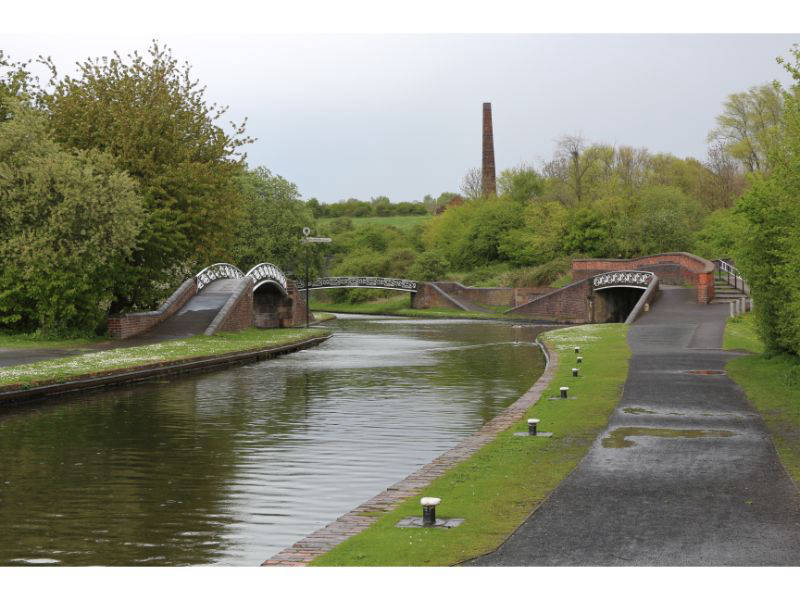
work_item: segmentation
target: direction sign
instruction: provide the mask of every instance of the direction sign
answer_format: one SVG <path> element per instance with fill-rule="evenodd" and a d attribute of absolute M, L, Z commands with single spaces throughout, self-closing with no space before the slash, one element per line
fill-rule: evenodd
<path fill-rule="evenodd" d="M 304 243 L 328 243 L 332 242 L 332 238 L 324 237 L 307 237 L 301 240 Z"/>

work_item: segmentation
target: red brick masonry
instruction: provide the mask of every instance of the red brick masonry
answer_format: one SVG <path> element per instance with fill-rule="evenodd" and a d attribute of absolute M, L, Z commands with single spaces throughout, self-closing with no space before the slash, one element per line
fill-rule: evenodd
<path fill-rule="evenodd" d="M 108 330 L 111 337 L 119 339 L 125 339 L 149 330 L 173 314 L 185 305 L 197 292 L 195 279 L 193 277 L 184 281 L 170 297 L 155 311 L 113 315 L 108 318 Z"/>
<path fill-rule="evenodd" d="M 204 333 L 206 335 L 212 335 L 219 331 L 240 331 L 253 326 L 253 281 L 250 277 L 246 277 L 240 281 L 237 287 L 215 317 Z"/>
<path fill-rule="evenodd" d="M 261 566 L 304 566 L 352 536 L 364 530 L 380 518 L 366 513 L 384 513 L 392 510 L 405 500 L 418 494 L 422 489 L 451 468 L 469 457 L 523 417 L 528 408 L 536 403 L 555 375 L 558 364 L 558 354 L 550 348 L 545 348 L 548 363 L 542 375 L 524 395 L 477 431 L 453 448 L 399 482 L 317 531 L 265 561 Z"/>
<path fill-rule="evenodd" d="M 679 285 L 689 283 L 697 288 L 697 302 L 705 304 L 714 298 L 714 265 L 709 261 L 698 256 L 683 252 L 675 252 L 631 259 L 573 259 L 572 270 L 573 281 L 578 281 L 600 273 L 619 270 L 646 270 L 654 272 L 659 278 L 662 284 L 668 284 Z"/>

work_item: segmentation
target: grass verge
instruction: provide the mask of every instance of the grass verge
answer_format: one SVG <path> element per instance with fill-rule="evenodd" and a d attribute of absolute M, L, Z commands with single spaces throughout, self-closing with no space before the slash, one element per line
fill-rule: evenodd
<path fill-rule="evenodd" d="M 724 333 L 723 348 L 727 350 L 746 350 L 758 354 L 764 353 L 764 345 L 757 333 L 754 314 L 750 312 L 730 319 L 727 322 Z"/>
<path fill-rule="evenodd" d="M 320 328 L 308 329 L 252 329 L 231 333 L 220 333 L 213 336 L 198 336 L 155 344 L 102 351 L 8 367 L 0 368 L 0 388 L 7 386 L 24 387 L 67 381 L 78 377 L 103 375 L 145 365 L 150 366 L 191 358 L 209 357 L 250 350 L 267 349 L 297 342 L 316 337 L 328 331 Z"/>
<path fill-rule="evenodd" d="M 527 517 L 574 468 L 606 425 L 610 414 L 620 397 L 627 372 L 630 351 L 626 340 L 627 326 L 620 324 L 582 326 L 547 332 L 541 336 L 559 355 L 558 370 L 549 387 L 521 420 L 466 460 L 453 468 L 394 510 L 385 514 L 373 525 L 312 562 L 321 566 L 407 566 L 450 565 L 493 550 Z M 420 515 L 420 496 L 441 496 L 442 502 L 437 511 L 437 518 L 464 518 L 465 522 L 455 529 L 399 529 L 394 526 L 401 518 Z M 553 431 L 553 437 L 516 437 L 513 431 L 527 431 L 526 418 L 541 418 L 540 431 Z M 579 345 L 584 358 L 579 379 L 570 376 L 575 362 L 574 345 Z M 561 385 L 568 385 L 574 400 L 552 400 Z"/>
<path fill-rule="evenodd" d="M 106 340 L 109 339 L 104 337 L 84 338 L 56 339 L 42 338 L 35 334 L 14 334 L 0 333 L 0 348 L 5 349 L 41 349 L 54 348 L 77 347 Z"/>
<path fill-rule="evenodd" d="M 447 308 L 415 309 L 409 308 L 409 301 L 408 294 L 381 300 L 358 303 L 324 303 L 312 302 L 312 310 L 320 310 L 334 313 L 403 316 L 412 317 L 440 318 L 479 319 L 526 320 L 523 316 L 509 315 L 499 312 L 502 307 L 487 307 L 487 311 L 494 312 L 473 312 Z"/>
<path fill-rule="evenodd" d="M 727 373 L 745 392 L 750 402 L 760 413 L 771 435 L 781 460 L 796 484 L 800 486 L 800 358 L 788 355 L 764 356 L 762 342 L 758 339 L 753 315 L 749 313 L 727 321 L 723 346 L 727 349 L 745 349 L 759 354 L 732 359 L 726 366 Z"/>

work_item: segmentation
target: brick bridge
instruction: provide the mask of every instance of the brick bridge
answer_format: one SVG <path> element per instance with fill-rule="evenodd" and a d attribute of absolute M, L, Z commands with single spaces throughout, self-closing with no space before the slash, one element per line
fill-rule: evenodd
<path fill-rule="evenodd" d="M 631 321 L 657 299 L 659 284 L 690 285 L 696 288 L 698 302 L 707 303 L 714 297 L 714 264 L 704 259 L 687 253 L 668 253 L 633 259 L 575 259 L 572 265 L 573 283 L 561 288 L 534 287 L 520 288 L 481 288 L 467 287 L 455 282 L 421 282 L 396 278 L 372 277 L 325 277 L 309 282 L 308 289 L 355 288 L 387 289 L 411 293 L 410 305 L 415 308 L 447 308 L 475 312 L 495 312 L 497 307 L 506 307 L 505 314 L 526 317 L 536 321 L 566 323 L 589 323 L 615 321 Z M 304 285 L 287 279 L 277 266 L 267 263 L 258 264 L 246 273 L 228 263 L 218 263 L 204 269 L 194 277 L 187 279 L 157 311 L 116 315 L 109 318 L 109 331 L 113 337 L 126 338 L 147 333 L 155 338 L 184 332 L 212 334 L 218 331 L 235 331 L 251 326 L 264 328 L 297 326 L 305 323 Z"/>

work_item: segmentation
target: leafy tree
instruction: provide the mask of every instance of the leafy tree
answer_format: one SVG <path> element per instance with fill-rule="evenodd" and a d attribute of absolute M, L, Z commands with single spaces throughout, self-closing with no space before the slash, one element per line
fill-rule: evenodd
<path fill-rule="evenodd" d="M 771 166 L 770 156 L 773 146 L 778 140 L 783 127 L 784 93 L 776 81 L 772 84 L 755 86 L 745 92 L 730 94 L 724 104 L 724 112 L 716 118 L 717 127 L 709 133 L 708 140 L 721 143 L 729 154 L 744 165 L 749 172 L 767 172 Z"/>
<path fill-rule="evenodd" d="M 314 225 L 313 214 L 306 203 L 301 200 L 296 185 L 262 167 L 258 167 L 241 175 L 239 179 L 241 191 L 245 199 L 244 213 L 235 236 L 230 260 L 245 270 L 261 262 L 271 262 L 285 270 L 299 269 L 298 258 L 304 256 L 300 241 L 303 227 Z"/>
<path fill-rule="evenodd" d="M 743 242 L 747 234 L 747 223 L 741 214 L 737 213 L 732 209 L 720 209 L 707 216 L 703 223 L 702 228 L 695 233 L 692 252 L 707 259 L 728 258 L 733 257 L 736 250 Z"/>
<path fill-rule="evenodd" d="M 113 156 L 117 167 L 126 171 L 138 182 L 145 209 L 145 220 L 134 251 L 120 267 L 126 272 L 115 283 L 113 309 L 153 306 L 181 278 L 227 253 L 242 214 L 243 199 L 238 181 L 244 165 L 237 149 L 252 140 L 244 135 L 244 126 L 235 126 L 231 135 L 215 124 L 227 109 L 207 102 L 204 88 L 193 78 L 188 62 L 180 66 L 169 50 L 154 42 L 144 57 L 136 52 L 123 58 L 117 52 L 110 58 L 90 59 L 78 64 L 79 76 L 59 78 L 54 64 L 47 62 L 53 72 L 52 91 L 41 91 L 39 100 L 49 113 L 51 127 L 56 140 L 67 147 L 84 150 L 100 150 Z"/>
<path fill-rule="evenodd" d="M 540 196 L 544 189 L 544 179 L 531 167 L 523 164 L 519 166 L 501 171 L 497 182 L 499 194 L 508 196 L 512 200 L 517 203 L 523 205 Z"/>
<path fill-rule="evenodd" d="M 446 274 L 450 267 L 449 263 L 445 257 L 434 251 L 427 251 L 418 255 L 410 271 L 411 276 L 418 280 L 425 281 L 434 281 L 439 280 Z"/>
<path fill-rule="evenodd" d="M 114 157 L 97 150 L 65 151 L 50 136 L 46 117 L 21 102 L 5 100 L 8 119 L 0 123 L 0 286 L 0 325 L 20 331 L 38 331 L 50 336 L 93 333 L 103 322 L 121 275 L 116 265 L 129 256 L 135 245 L 143 219 L 142 201 L 137 195 L 135 181 L 116 167 Z"/>
<path fill-rule="evenodd" d="M 800 44 L 791 49 L 792 62 L 779 59 L 794 81 L 791 91 L 783 92 L 785 131 L 769 150 L 769 161 L 773 168 L 767 176 L 754 176 L 752 186 L 736 204 L 736 212 L 746 219 L 746 234 L 734 254 L 737 262 L 751 286 L 751 293 L 756 303 L 756 316 L 762 339 L 769 351 L 787 352 L 800 355 L 800 229 L 800 107 Z"/>

